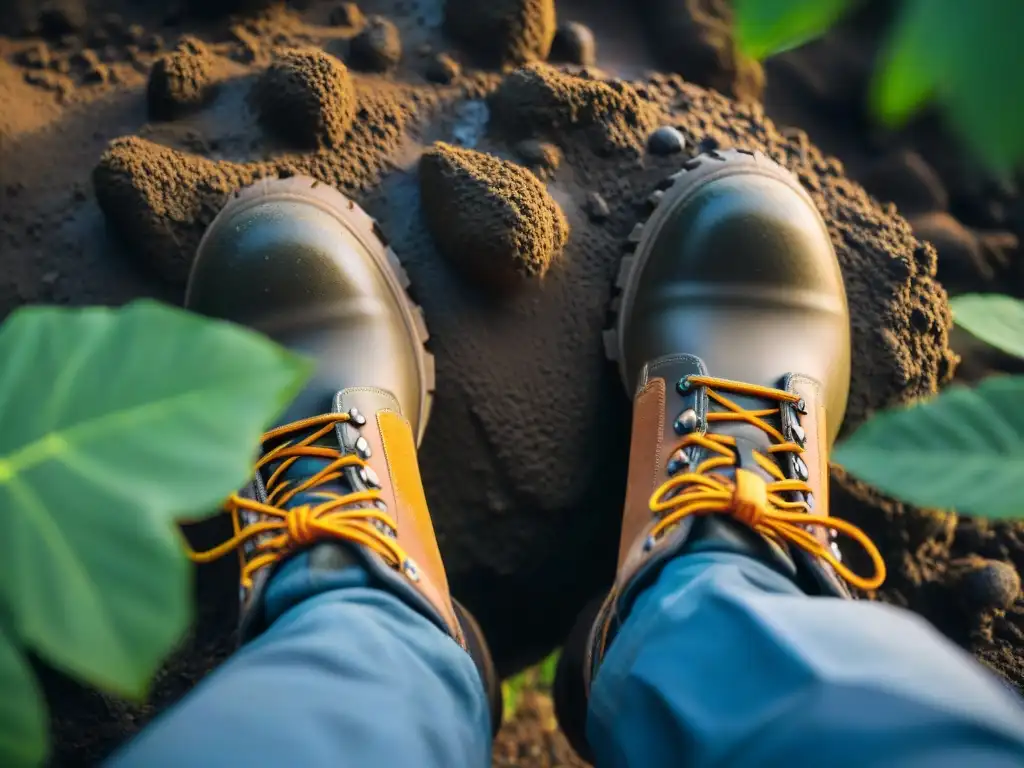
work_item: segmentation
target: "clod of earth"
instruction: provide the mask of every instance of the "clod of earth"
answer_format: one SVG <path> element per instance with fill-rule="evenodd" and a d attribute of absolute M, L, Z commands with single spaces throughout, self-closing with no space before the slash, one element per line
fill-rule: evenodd
<path fill-rule="evenodd" d="M 181 39 L 175 50 L 157 59 L 152 66 L 147 87 L 147 101 L 150 118 L 156 120 L 171 120 L 201 106 L 210 94 L 210 79 L 214 63 L 212 54 L 202 42 L 192 36 Z"/>
<path fill-rule="evenodd" d="M 692 0 L 686 3 L 675 0 L 638 0 L 637 5 L 649 39 L 660 64 L 668 70 L 679 73 L 687 80 L 699 85 L 711 88 L 741 101 L 761 101 L 765 84 L 764 72 L 760 63 L 740 55 L 734 41 L 732 26 L 732 10 L 729 0 Z"/>
<path fill-rule="evenodd" d="M 319 49 L 308 48 L 279 51 L 274 62 L 269 66 L 254 87 L 253 96 L 261 122 L 267 130 L 293 143 L 300 148 L 340 147 L 356 113 L 356 100 L 348 70 L 342 62 Z"/>
<path fill-rule="evenodd" d="M 994 610 L 1006 610 L 1015 603 L 1021 593 L 1021 578 L 1011 563 L 976 557 L 953 560 L 950 564 L 950 580 L 956 589 L 959 598 L 969 610 L 983 611 Z"/>
<path fill-rule="evenodd" d="M 568 239 L 569 227 L 562 210 L 535 176 L 524 168 L 490 155 L 438 142 L 422 156 L 420 164 L 421 195 L 427 224 L 442 255 L 466 274 L 490 288 L 506 291 L 519 287 L 524 279 L 542 279 Z"/>
<path fill-rule="evenodd" d="M 372 16 L 367 19 L 363 28 L 351 42 L 348 61 L 354 69 L 372 72 L 385 72 L 396 67 L 402 59 L 402 42 L 398 28 L 389 19 L 379 16 Z"/>
<path fill-rule="evenodd" d="M 524 63 L 548 58 L 556 30 L 555 0 L 445 0 L 445 28 L 463 47 L 475 55 L 481 64 L 493 66 Z"/>
<path fill-rule="evenodd" d="M 552 136 L 563 132 L 579 130 L 586 135 L 594 150 L 602 155 L 618 150 L 641 151 L 646 136 L 655 121 L 654 109 L 629 85 L 619 80 L 606 82 L 587 79 L 562 72 L 545 64 L 530 64 L 506 76 L 491 98 L 493 123 L 512 136 L 539 133 Z"/>

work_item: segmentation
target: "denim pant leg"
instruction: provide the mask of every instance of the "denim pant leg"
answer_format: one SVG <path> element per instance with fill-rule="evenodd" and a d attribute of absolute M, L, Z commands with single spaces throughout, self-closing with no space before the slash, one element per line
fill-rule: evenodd
<path fill-rule="evenodd" d="M 1024 766 L 1024 713 L 1020 698 L 991 673 L 913 614 L 874 602 L 806 597 L 787 579 L 753 559 L 734 553 L 695 553 L 674 559 L 640 597 L 611 645 L 594 681 L 588 718 L 588 736 L 599 766 L 735 766 L 850 768 L 882 766 L 945 768 Z"/>
<path fill-rule="evenodd" d="M 372 586 L 363 568 L 353 567 L 325 575 L 310 573 L 304 554 L 289 561 L 274 578 L 267 592 L 267 610 L 272 620 L 267 630 L 245 645 L 175 707 L 165 713 L 108 763 L 121 768 L 325 767 L 490 768 L 491 736 L 488 705 L 478 672 L 470 656 L 433 623 L 390 593 Z"/>

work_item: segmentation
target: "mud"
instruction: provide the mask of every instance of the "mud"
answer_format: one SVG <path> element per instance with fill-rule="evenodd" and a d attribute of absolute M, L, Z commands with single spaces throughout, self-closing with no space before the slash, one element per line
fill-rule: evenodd
<path fill-rule="evenodd" d="M 196 18 L 219 4 L 207 2 L 176 7 L 95 0 L 67 5 L 63 16 L 22 2 L 0 12 L 0 123 L 0 312 L 28 303 L 118 303 L 143 295 L 180 303 L 190 261 L 203 230 L 235 188 L 259 177 L 303 173 L 343 189 L 374 215 L 408 272 L 430 328 L 439 389 L 422 453 L 423 474 L 455 594 L 477 614 L 504 674 L 540 658 L 563 638 L 578 608 L 611 579 L 625 479 L 630 406 L 600 345 L 613 283 L 628 235 L 647 214 L 646 201 L 661 180 L 701 149 L 734 146 L 763 151 L 796 172 L 829 223 L 851 305 L 854 367 L 845 433 L 878 409 L 934 393 L 953 378 L 958 358 L 950 346 L 950 313 L 937 271 L 953 290 L 965 290 L 954 265 L 964 263 L 969 284 L 1021 293 L 1019 244 L 1024 218 L 1017 190 L 987 178 L 927 119 L 896 136 L 861 131 L 857 106 L 863 61 L 873 55 L 871 25 L 861 20 L 830 43 L 797 51 L 768 66 L 765 94 L 740 88 L 742 66 L 721 57 L 671 65 L 684 73 L 614 79 L 618 60 L 642 61 L 656 46 L 627 39 L 627 27 L 604 27 L 580 5 L 531 2 L 466 3 L 457 21 L 433 2 L 367 1 L 339 15 L 340 3 L 315 0 L 228 17 Z M 1016 685 L 1024 687 L 1024 610 L 1015 576 L 1024 566 L 1024 528 L 911 508 L 888 499 L 833 469 L 832 510 L 863 525 L 882 547 L 893 576 L 877 598 L 915 610 Z M 158 680 L 150 706 L 135 708 L 91 695 L 48 672 L 47 691 L 57 726 L 57 765 L 82 765 L 105 753 L 188 689 L 232 648 L 235 591 L 232 569 L 223 565 L 198 572 L 196 632 Z M 169 120 L 148 122 L 150 69 L 187 34 L 201 40 L 211 57 L 201 100 Z M 403 57 L 388 72 L 337 72 L 373 15 L 393 21 L 402 41 Z M 543 65 L 558 22 L 586 21 L 598 40 L 597 69 Z M 511 725 L 500 759 L 523 766 L 570 764 L 543 727 Z M 292 70 L 292 101 L 256 96 L 286 49 L 322 50 Z M 938 249 L 917 239 L 900 206 L 924 232 L 927 215 L 944 214 L 967 234 L 966 259 L 937 235 Z M 919 156 L 916 192 L 868 170 L 891 153 L 914 152 Z M 673 126 L 686 139 L 683 151 L 663 157 L 647 153 L 647 136 L 660 126 Z M 485 262 L 532 275 L 498 301 L 491 292 Z M 1010 368 L 1009 360 L 963 345 L 971 353 L 963 375 L 972 379 Z M 420 188 L 435 189 L 448 173 L 447 193 L 460 209 L 441 216 Z M 533 164 L 521 154 L 525 140 L 557 149 L 559 163 Z M 440 85 L 427 80 L 428 65 L 442 54 L 454 63 Z M 650 0 L 637 16 L 687 25 Z M 199 544 L 223 533 L 216 521 L 189 531 Z M 740 102 L 698 86 L 712 76 Z M 511 199 L 528 200 L 530 216 L 512 215 Z M 496 182 L 502 192 L 471 194 Z M 491 230 L 487 253 L 476 244 Z M 287 121 L 304 136 L 280 131 Z M 870 181 L 873 198 L 854 180 Z"/>

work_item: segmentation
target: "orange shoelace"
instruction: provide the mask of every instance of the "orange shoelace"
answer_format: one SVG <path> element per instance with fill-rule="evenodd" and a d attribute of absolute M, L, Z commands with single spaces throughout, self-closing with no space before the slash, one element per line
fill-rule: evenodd
<path fill-rule="evenodd" d="M 246 588 L 252 588 L 254 574 L 260 569 L 272 564 L 299 548 L 323 539 L 342 539 L 368 548 L 379 555 L 392 567 L 403 567 L 408 560 L 404 551 L 386 531 L 397 532 L 397 527 L 392 517 L 374 506 L 382 497 L 378 490 L 359 491 L 346 494 L 316 490 L 319 486 L 338 480 L 346 467 L 367 468 L 366 462 L 355 455 L 344 455 L 338 449 L 313 444 L 340 425 L 353 419 L 348 413 L 317 416 L 279 427 L 263 435 L 263 445 L 309 430 L 314 430 L 300 440 L 285 440 L 263 455 L 256 464 L 256 472 L 273 463 L 280 462 L 266 482 L 267 502 L 263 503 L 234 494 L 225 502 L 224 511 L 231 515 L 235 536 L 215 548 L 201 552 L 189 551 L 190 558 L 197 563 L 212 562 L 254 540 L 255 554 L 242 564 L 241 583 Z M 298 483 L 281 478 L 296 461 L 304 458 L 323 458 L 331 461 L 316 473 Z M 316 505 L 304 504 L 286 509 L 282 508 L 302 492 L 322 502 Z M 239 514 L 245 510 L 270 518 L 244 526 Z M 351 506 L 366 502 L 370 506 L 356 507 Z"/>
<path fill-rule="evenodd" d="M 734 469 L 735 481 L 713 472 L 717 469 L 736 466 L 735 438 L 720 435 L 692 433 L 684 436 L 677 448 L 700 447 L 713 454 L 690 471 L 676 475 L 661 485 L 650 498 L 650 510 L 660 517 L 650 534 L 655 539 L 690 515 L 729 514 L 768 538 L 798 547 L 829 563 L 844 580 L 862 590 L 876 589 L 885 581 L 885 564 L 878 549 L 868 536 L 855 525 L 837 518 L 812 515 L 807 501 L 788 501 L 783 493 L 811 493 L 809 482 L 786 477 L 774 461 L 758 452 L 753 454 L 758 466 L 775 479 L 767 484 L 761 476 L 742 469 Z M 764 419 L 779 415 L 781 409 L 745 410 L 716 389 L 785 403 L 797 403 L 801 397 L 786 391 L 705 376 L 689 376 L 689 385 L 706 387 L 708 397 L 724 409 L 706 414 L 707 422 L 742 421 L 764 431 L 775 443 L 767 450 L 771 454 L 790 452 L 802 455 L 804 448 L 795 442 L 787 441 L 784 435 Z M 870 557 L 875 572 L 867 578 L 849 570 L 809 528 L 832 529 L 856 541 Z"/>

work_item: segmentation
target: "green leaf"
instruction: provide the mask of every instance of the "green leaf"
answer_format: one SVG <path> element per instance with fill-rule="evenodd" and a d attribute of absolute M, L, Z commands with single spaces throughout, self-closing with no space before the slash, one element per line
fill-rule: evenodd
<path fill-rule="evenodd" d="M 0 602 L 20 640 L 51 663 L 112 694 L 143 697 L 150 677 L 188 626 L 191 610 L 190 571 L 175 520 L 211 513 L 248 478 L 260 434 L 296 392 L 310 370 L 308 364 L 255 333 L 144 300 L 119 310 L 28 308 L 14 313 L 0 331 L 0 414 L 0 507 L 3 523 L 0 550 Z"/>
<path fill-rule="evenodd" d="M 984 381 L 975 389 L 954 387 L 931 400 L 907 408 L 880 413 L 871 419 L 835 450 L 832 459 L 854 475 L 893 496 L 915 505 L 999 518 L 1018 517 L 1024 509 L 1024 376 L 999 376 Z"/>
<path fill-rule="evenodd" d="M 955 298 L 950 301 L 956 323 L 976 337 L 990 345 L 1018 358 L 1024 358 L 1024 302 L 1008 296 L 997 294 L 967 294 Z"/>
<path fill-rule="evenodd" d="M 936 17 L 930 12 L 929 3 L 933 0 L 906 0 L 899 19 L 882 54 L 871 88 L 871 103 L 875 112 L 885 124 L 891 127 L 899 126 L 934 96 L 942 75 L 942 62 L 937 60 L 935 46 L 940 44 L 936 37 L 944 31 L 935 29 Z"/>
<path fill-rule="evenodd" d="M 848 7 L 850 0 L 734 0 L 734 31 L 739 50 L 749 56 L 758 60 L 799 46 L 823 34 L 841 17 Z"/>
<path fill-rule="evenodd" d="M 935 97 L 944 109 L 952 125 L 966 141 L 969 148 L 993 170 L 1005 172 L 1024 162 L 1024 101 L 1017 96 L 1024 91 L 1024 46 L 1020 46 L 1020 30 L 1024 28 L 1024 3 L 999 0 L 907 0 L 885 52 L 872 91 L 872 105 L 877 115 L 890 126 L 899 126 L 928 99 Z"/>
<path fill-rule="evenodd" d="M 46 712 L 44 701 L 33 674 L 22 653 L 5 630 L 0 625 L 0 690 L 3 694 L 0 698 L 0 764 L 8 768 L 17 768 L 37 766 L 42 764 L 47 752 L 47 735 Z"/>

